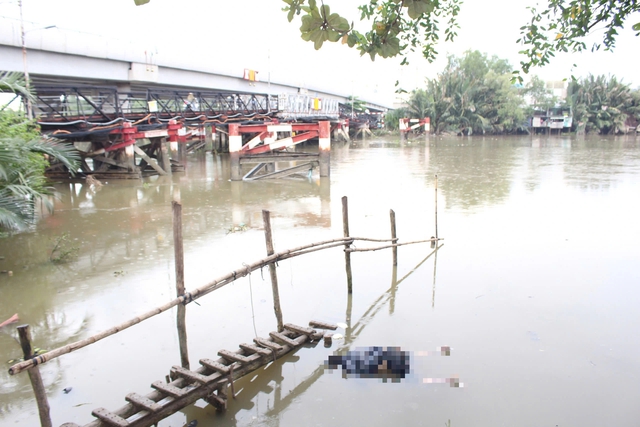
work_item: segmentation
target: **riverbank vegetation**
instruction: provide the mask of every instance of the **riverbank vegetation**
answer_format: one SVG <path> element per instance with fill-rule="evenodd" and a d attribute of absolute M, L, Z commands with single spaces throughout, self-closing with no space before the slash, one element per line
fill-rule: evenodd
<path fill-rule="evenodd" d="M 425 86 L 410 92 L 404 108 L 390 112 L 385 119 L 391 130 L 397 129 L 398 119 L 402 117 L 417 118 L 430 118 L 432 132 L 439 134 L 468 135 L 479 134 L 509 134 L 529 132 L 529 118 L 537 111 L 546 111 L 554 107 L 570 107 L 573 114 L 574 130 L 580 126 L 590 133 L 613 134 L 625 132 L 640 121 L 640 92 L 632 89 L 614 76 L 590 76 L 568 82 L 566 99 L 555 96 L 542 80 L 535 76 L 525 85 L 513 84 L 511 67 L 508 62 L 495 56 L 490 57 L 477 51 L 468 51 L 461 57 L 450 56 L 445 69 L 434 78 L 425 80 Z"/>
<path fill-rule="evenodd" d="M 47 196 L 51 194 L 45 174 L 50 158 L 61 162 L 71 170 L 76 170 L 78 166 L 79 156 L 74 147 L 62 144 L 54 140 L 43 139 L 34 120 L 29 120 L 21 113 L 0 106 L 0 232 L 12 231 L 26 229 L 35 217 L 36 203 L 40 201 L 49 209 L 53 206 Z M 0 91 L 15 91 L 24 93 L 23 80 L 14 73 L 1 73 L 0 78 Z"/>

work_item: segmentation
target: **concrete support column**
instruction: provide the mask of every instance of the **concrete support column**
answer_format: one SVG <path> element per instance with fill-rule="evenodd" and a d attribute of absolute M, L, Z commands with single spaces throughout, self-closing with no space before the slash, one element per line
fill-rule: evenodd
<path fill-rule="evenodd" d="M 239 130 L 240 125 L 236 123 L 231 123 L 233 124 L 229 124 L 229 151 L 230 155 L 231 175 L 231 181 L 238 181 L 242 180 L 241 168 L 240 161 L 240 153 L 242 146 L 242 137 Z"/>
<path fill-rule="evenodd" d="M 187 149 L 186 142 L 182 141 L 178 141 L 178 156 L 179 160 L 182 164 L 185 168 L 187 164 L 186 160 L 187 156 Z"/>
<path fill-rule="evenodd" d="M 129 145 L 124 148 L 123 159 L 123 161 L 126 165 L 128 171 L 131 172 L 135 172 L 136 170 L 134 151 L 133 145 Z"/>
<path fill-rule="evenodd" d="M 168 126 L 167 126 L 169 138 L 169 148 L 171 159 L 179 160 L 178 145 L 178 133 L 181 126 L 176 120 L 170 120 Z"/>
<path fill-rule="evenodd" d="M 133 135 L 137 130 L 137 128 L 132 126 L 132 124 L 128 122 L 124 122 L 122 131 L 123 143 L 127 144 L 124 148 L 121 159 L 124 164 L 129 172 L 135 172 L 136 170 L 134 150 L 133 146 L 136 142 Z"/>
<path fill-rule="evenodd" d="M 205 133 L 205 151 L 212 151 L 213 141 L 213 126 L 206 126 L 204 127 Z"/>
<path fill-rule="evenodd" d="M 330 150 L 331 146 L 330 129 L 330 122 L 326 121 L 319 121 L 319 157 L 320 173 L 320 177 L 330 177 Z"/>
<path fill-rule="evenodd" d="M 167 138 L 160 138 L 158 152 L 158 162 L 163 170 L 170 176 L 172 172 L 169 154 L 169 143 L 167 142 Z"/>

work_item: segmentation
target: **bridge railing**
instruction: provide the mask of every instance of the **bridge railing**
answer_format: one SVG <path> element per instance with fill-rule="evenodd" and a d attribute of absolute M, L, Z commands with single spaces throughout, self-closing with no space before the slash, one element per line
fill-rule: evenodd
<path fill-rule="evenodd" d="M 251 118 L 262 115 L 277 116 L 284 118 L 321 117 L 338 118 L 340 114 L 339 100 L 335 99 L 313 97 L 306 94 L 284 94 L 276 96 L 268 94 L 151 89 L 120 92 L 114 87 L 95 87 L 91 86 L 61 87 L 37 87 L 37 101 L 35 105 L 35 112 L 43 122 L 54 121 L 61 124 L 82 120 L 90 124 L 105 124 L 117 119 L 137 120 L 150 114 L 161 120 L 177 118 L 194 119 L 218 119 L 222 117 L 244 117 Z"/>

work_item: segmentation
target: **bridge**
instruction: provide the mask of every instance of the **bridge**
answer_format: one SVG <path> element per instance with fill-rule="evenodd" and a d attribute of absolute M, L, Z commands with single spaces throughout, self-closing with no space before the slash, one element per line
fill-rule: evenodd
<path fill-rule="evenodd" d="M 321 134 L 319 122 L 329 122 L 331 131 L 348 134 L 349 96 L 315 88 L 302 87 L 279 82 L 261 81 L 254 70 L 232 70 L 224 65 L 223 56 L 213 52 L 207 60 L 194 61 L 176 57 L 158 61 L 150 54 L 134 49 L 132 44 L 86 34 L 82 38 L 60 29 L 48 31 L 34 23 L 25 23 L 25 33 L 29 32 L 28 45 L 22 46 L 20 21 L 0 17 L 0 55 L 3 59 L 2 70 L 23 72 L 28 65 L 31 87 L 35 90 L 36 98 L 31 107 L 43 132 L 74 143 L 82 152 L 82 173 L 100 178 L 138 178 L 148 173 L 166 174 L 181 169 L 185 152 L 216 143 L 216 150 L 228 150 L 239 159 L 231 179 L 242 179 L 239 163 L 251 163 L 250 154 L 261 154 L 257 169 L 245 175 L 245 180 L 284 176 L 286 172 L 273 175 L 275 162 L 265 157 L 265 153 L 277 153 Z M 371 113 L 380 115 L 387 110 L 386 106 L 366 101 L 364 105 Z M 300 137 L 291 126 L 303 126 L 306 137 Z M 59 166 L 49 174 L 68 175 L 68 171 Z M 258 132 L 252 132 L 248 125 L 266 125 Z M 319 165 L 318 159 L 308 158 L 310 168 Z M 231 123 L 240 125 L 231 137 L 229 127 Z M 292 173 L 300 171 L 300 158 L 296 157 L 297 167 Z"/>

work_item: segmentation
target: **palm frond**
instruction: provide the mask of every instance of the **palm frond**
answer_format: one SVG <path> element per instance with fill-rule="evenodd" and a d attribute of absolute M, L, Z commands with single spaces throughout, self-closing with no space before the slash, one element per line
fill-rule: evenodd
<path fill-rule="evenodd" d="M 50 139 L 45 140 L 33 140 L 26 143 L 25 147 L 31 151 L 49 155 L 64 165 L 74 176 L 79 166 L 81 157 L 77 149 L 72 145 L 64 143 L 58 140 Z"/>
<path fill-rule="evenodd" d="M 33 93 L 29 92 L 26 87 L 26 82 L 24 78 L 24 74 L 18 72 L 0 71 L 0 92 L 8 92 L 18 93 L 32 100 L 35 100 Z"/>

